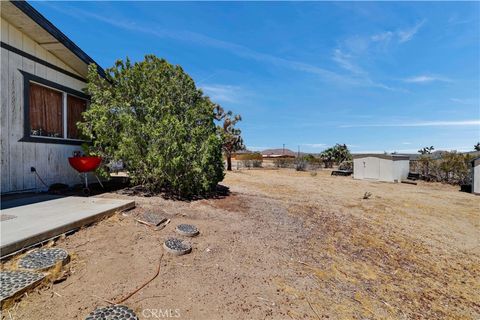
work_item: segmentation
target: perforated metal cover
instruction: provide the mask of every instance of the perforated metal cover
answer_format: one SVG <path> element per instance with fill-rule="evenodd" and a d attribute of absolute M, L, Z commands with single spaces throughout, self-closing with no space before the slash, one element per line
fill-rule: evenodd
<path fill-rule="evenodd" d="M 23 269 L 36 270 L 43 270 L 51 267 L 55 265 L 59 261 L 63 261 L 68 258 L 68 253 L 66 250 L 59 248 L 41 248 L 33 251 L 27 254 L 20 259 L 18 263 L 18 267 Z"/>
<path fill-rule="evenodd" d="M 87 316 L 84 320 L 139 320 L 134 311 L 125 306 L 121 305 L 113 305 L 115 306 L 110 306 L 96 309 Z"/>
<path fill-rule="evenodd" d="M 175 255 L 181 255 L 189 253 L 191 250 L 191 245 L 187 243 L 180 239 L 174 238 L 168 238 L 164 243 L 164 248 L 169 252 Z"/>
<path fill-rule="evenodd" d="M 195 236 L 199 234 L 199 232 L 196 226 L 188 224 L 181 224 L 176 227 L 177 234 L 178 233 L 182 235 L 191 237 Z"/>

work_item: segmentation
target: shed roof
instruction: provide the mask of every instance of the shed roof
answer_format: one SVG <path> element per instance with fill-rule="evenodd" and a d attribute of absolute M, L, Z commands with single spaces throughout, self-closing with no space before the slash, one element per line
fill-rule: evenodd
<path fill-rule="evenodd" d="M 379 158 L 383 159 L 396 161 L 401 160 L 409 160 L 409 156 L 405 155 L 387 154 L 354 154 L 353 157 L 354 159 L 358 159 L 362 158 L 371 157 Z"/>
<path fill-rule="evenodd" d="M 98 71 L 101 76 L 105 76 L 105 72 L 98 64 L 46 18 L 34 8 L 27 1 L 1 1 L 1 16 L 18 29 L 26 34 L 30 37 L 45 49 L 53 54 L 73 69 L 84 77 L 86 77 L 89 64 L 94 63 L 97 65 Z"/>

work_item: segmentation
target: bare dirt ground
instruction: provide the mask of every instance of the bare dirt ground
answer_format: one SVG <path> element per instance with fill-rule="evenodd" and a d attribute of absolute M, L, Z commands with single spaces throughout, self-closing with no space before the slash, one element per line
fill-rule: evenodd
<path fill-rule="evenodd" d="M 291 170 L 253 170 L 228 173 L 223 184 L 230 187 L 231 195 L 225 198 L 187 202 L 168 200 L 158 197 L 135 197 L 138 206 L 126 216 L 119 214 L 58 241 L 55 246 L 68 249 L 74 256 L 70 265 L 71 274 L 66 281 L 33 291 L 3 317 L 7 319 L 84 319 L 93 308 L 109 305 L 103 299 L 118 301 L 154 275 L 163 251 L 161 242 L 174 234 L 174 227 L 180 223 L 194 223 L 202 233 L 191 240 L 193 252 L 181 257 L 164 255 L 158 277 L 124 303 L 136 311 L 140 319 L 178 318 L 183 319 L 480 319 L 480 197 L 458 192 L 457 187 L 428 183 L 412 185 L 357 181 L 349 177 L 330 177 L 328 171 L 320 171 L 317 176 Z M 132 216 L 145 210 L 164 211 L 173 221 L 162 231 L 154 231 L 134 221 Z M 120 194 L 105 194 L 104 197 L 128 197 Z M 361 199 L 366 191 L 373 195 L 368 199 Z"/>

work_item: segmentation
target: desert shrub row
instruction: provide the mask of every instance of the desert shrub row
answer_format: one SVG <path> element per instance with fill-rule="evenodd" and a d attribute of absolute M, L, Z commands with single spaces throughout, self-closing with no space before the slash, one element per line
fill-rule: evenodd
<path fill-rule="evenodd" d="M 440 159 L 435 159 L 428 155 L 423 155 L 417 160 L 412 162 L 411 170 L 418 172 L 422 180 L 454 184 L 471 184 L 471 163 L 473 156 L 468 154 L 464 154 L 455 152 L 444 152 Z"/>

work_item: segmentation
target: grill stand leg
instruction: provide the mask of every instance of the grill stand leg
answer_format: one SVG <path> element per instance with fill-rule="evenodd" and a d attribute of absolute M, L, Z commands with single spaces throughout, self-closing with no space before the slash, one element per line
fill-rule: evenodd
<path fill-rule="evenodd" d="M 84 195 L 88 196 L 90 193 L 90 189 L 88 187 L 88 176 L 86 172 L 84 174 L 83 172 L 85 182 L 85 186 L 83 190 Z"/>
<path fill-rule="evenodd" d="M 103 189 L 104 187 L 98 176 L 95 174 L 94 175 L 95 177 L 101 186 Z"/>
<path fill-rule="evenodd" d="M 84 181 L 84 185 L 83 192 L 85 195 L 89 195 L 90 194 L 90 190 L 88 186 L 88 172 L 81 172 L 83 173 L 79 173 L 80 179 Z M 103 189 L 104 187 L 104 186 L 98 176 L 94 173 L 94 175 L 98 182 L 101 186 Z"/>

